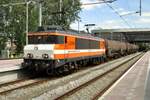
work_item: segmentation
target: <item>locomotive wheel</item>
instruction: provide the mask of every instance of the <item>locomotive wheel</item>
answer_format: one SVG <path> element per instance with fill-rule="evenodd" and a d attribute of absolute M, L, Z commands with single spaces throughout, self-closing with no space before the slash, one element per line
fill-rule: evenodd
<path fill-rule="evenodd" d="M 84 66 L 84 68 L 87 64 L 86 60 L 83 60 L 82 62 L 82 66 Z"/>
<path fill-rule="evenodd" d="M 48 68 L 46 70 L 47 75 L 51 75 L 50 76 L 54 75 L 54 70 L 56 69 L 52 69 Z"/>
<path fill-rule="evenodd" d="M 79 68 L 77 63 L 74 63 L 75 71 L 79 70 Z"/>
<path fill-rule="evenodd" d="M 71 73 L 75 71 L 75 66 L 70 63 L 69 64 L 70 71 Z"/>
<path fill-rule="evenodd" d="M 61 67 L 60 67 L 56 69 L 54 74 L 58 76 L 61 76 L 63 73 L 63 71 Z"/>
<path fill-rule="evenodd" d="M 59 72 L 62 72 L 58 74 L 62 75 L 68 75 L 69 71 L 68 67 L 69 66 L 65 65 L 61 67 Z"/>

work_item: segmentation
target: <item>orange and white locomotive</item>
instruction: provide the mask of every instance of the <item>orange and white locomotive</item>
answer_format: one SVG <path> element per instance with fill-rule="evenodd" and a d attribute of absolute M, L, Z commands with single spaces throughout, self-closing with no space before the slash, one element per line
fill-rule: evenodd
<path fill-rule="evenodd" d="M 89 62 L 101 62 L 105 57 L 105 50 L 106 52 L 105 45 L 105 40 L 97 37 L 94 37 L 88 34 L 79 34 L 75 31 L 64 31 L 60 29 L 56 29 L 52 28 L 51 30 L 49 27 L 49 31 L 47 28 L 47 31 L 36 32 L 32 32 L 28 34 L 28 39 L 29 44 L 24 47 L 24 60 L 23 67 L 34 69 L 37 71 L 45 71 L 45 69 L 47 73 L 52 73 L 57 70 L 60 73 L 64 71 L 77 68 L 78 65 L 83 65 L 88 63 Z"/>

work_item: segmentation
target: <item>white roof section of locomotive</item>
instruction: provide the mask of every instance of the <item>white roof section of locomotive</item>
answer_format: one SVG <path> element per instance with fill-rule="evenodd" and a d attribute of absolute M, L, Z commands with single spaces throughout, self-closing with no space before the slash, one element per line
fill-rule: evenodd
<path fill-rule="evenodd" d="M 67 35 L 78 36 L 76 37 L 87 38 L 97 40 L 99 41 L 103 39 L 102 38 L 94 36 L 92 36 L 92 33 L 88 33 L 86 32 L 80 31 L 80 34 L 78 31 L 70 29 L 71 30 L 51 30 L 41 31 L 37 32 L 39 31 L 35 32 L 31 32 L 32 33 L 48 33 L 49 32 L 58 33 L 62 34 L 61 33 L 65 35 L 65 34 Z M 30 33 L 30 32 L 29 32 L 29 33 Z"/>

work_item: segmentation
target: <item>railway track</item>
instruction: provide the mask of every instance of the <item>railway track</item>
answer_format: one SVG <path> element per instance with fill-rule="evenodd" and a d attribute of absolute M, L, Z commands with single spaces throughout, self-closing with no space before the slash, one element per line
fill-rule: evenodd
<path fill-rule="evenodd" d="M 130 70 L 130 67 L 144 54 L 140 55 L 134 57 L 119 65 L 114 68 L 113 68 L 102 74 L 94 78 L 83 84 L 82 84 L 79 86 L 67 92 L 62 95 L 59 96 L 55 99 L 60 100 L 66 99 L 70 100 L 68 99 L 72 99 L 74 100 L 78 98 L 79 99 L 93 100 L 97 100 L 105 91 L 109 89 L 109 87 L 113 85 L 113 83 L 119 79 L 129 68 Z M 89 91 L 91 92 L 89 93 L 85 91 Z M 107 80 L 105 79 L 109 79 L 109 81 Z M 91 91 L 92 89 L 93 90 L 94 91 Z M 99 85 L 102 84 L 104 85 Z M 94 90 L 93 89 L 91 88 L 94 88 Z M 111 76 L 111 80 L 110 78 Z M 90 87 L 91 89 L 91 90 L 90 90 Z"/>
<path fill-rule="evenodd" d="M 35 78 L 31 79 L 33 78 L 27 78 L 25 79 L 21 79 L 13 81 L 3 84 L 0 85 L 0 95 L 3 95 L 14 90 L 21 89 L 19 88 L 24 88 L 34 85 L 39 84 L 48 80 L 49 79 L 43 78 L 39 78 L 33 79 Z"/>
<path fill-rule="evenodd" d="M 110 72 L 117 70 L 116 66 L 120 66 L 131 60 L 132 62 L 131 66 L 137 59 L 141 57 L 141 54 L 137 53 L 139 54 L 135 54 L 124 57 L 117 60 L 111 61 L 107 63 L 91 68 L 85 69 L 87 70 L 82 70 L 76 73 L 63 77 L 56 78 L 52 79 L 53 78 L 41 79 L 33 79 L 25 80 L 18 82 L 14 82 L 10 84 L 0 87 L 0 99 L 10 99 L 15 98 L 15 100 L 18 100 L 23 99 L 21 100 L 32 99 L 34 100 L 39 99 L 62 99 L 73 98 L 77 97 L 74 95 L 77 93 L 81 93 L 78 91 L 81 91 L 89 87 L 95 82 L 102 79 L 103 80 L 105 80 L 104 76 L 106 76 L 110 77 L 111 76 L 107 73 Z M 102 92 L 98 93 L 93 95 L 96 95 L 94 96 L 95 98 L 99 96 Z M 136 59 L 135 61 L 132 60 L 133 58 Z M 103 93 L 106 88 L 104 89 L 103 87 Z M 121 71 L 122 74 L 125 71 Z M 107 89 L 109 85 L 107 84 Z M 113 78 L 113 82 L 115 81 Z M 103 82 L 100 84 L 104 84 Z M 117 79 L 119 77 L 118 75 Z M 128 69 L 127 67 L 126 70 Z M 84 97 L 83 95 L 82 97 Z"/>
<path fill-rule="evenodd" d="M 41 82 L 45 81 L 47 80 L 41 77 L 40 79 L 36 74 L 32 74 L 28 72 L 21 70 L 18 71 L 13 71 L 0 73 L 0 81 L 1 79 L 0 86 L 0 95 L 10 92 L 17 89 L 29 86 L 40 83 Z M 6 79 L 7 77 L 8 79 L 9 80 L 4 79 L 5 77 Z M 9 79 L 10 78 L 11 78 L 13 79 Z"/>

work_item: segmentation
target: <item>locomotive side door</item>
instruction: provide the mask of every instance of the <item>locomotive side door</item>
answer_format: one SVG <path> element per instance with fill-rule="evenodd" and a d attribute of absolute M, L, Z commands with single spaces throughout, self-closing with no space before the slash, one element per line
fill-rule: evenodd
<path fill-rule="evenodd" d="M 65 63 L 68 58 L 68 49 L 67 51 L 68 45 L 68 39 L 66 35 L 64 39 L 65 39 L 64 42 L 65 40 L 64 45 L 64 53 Z"/>

